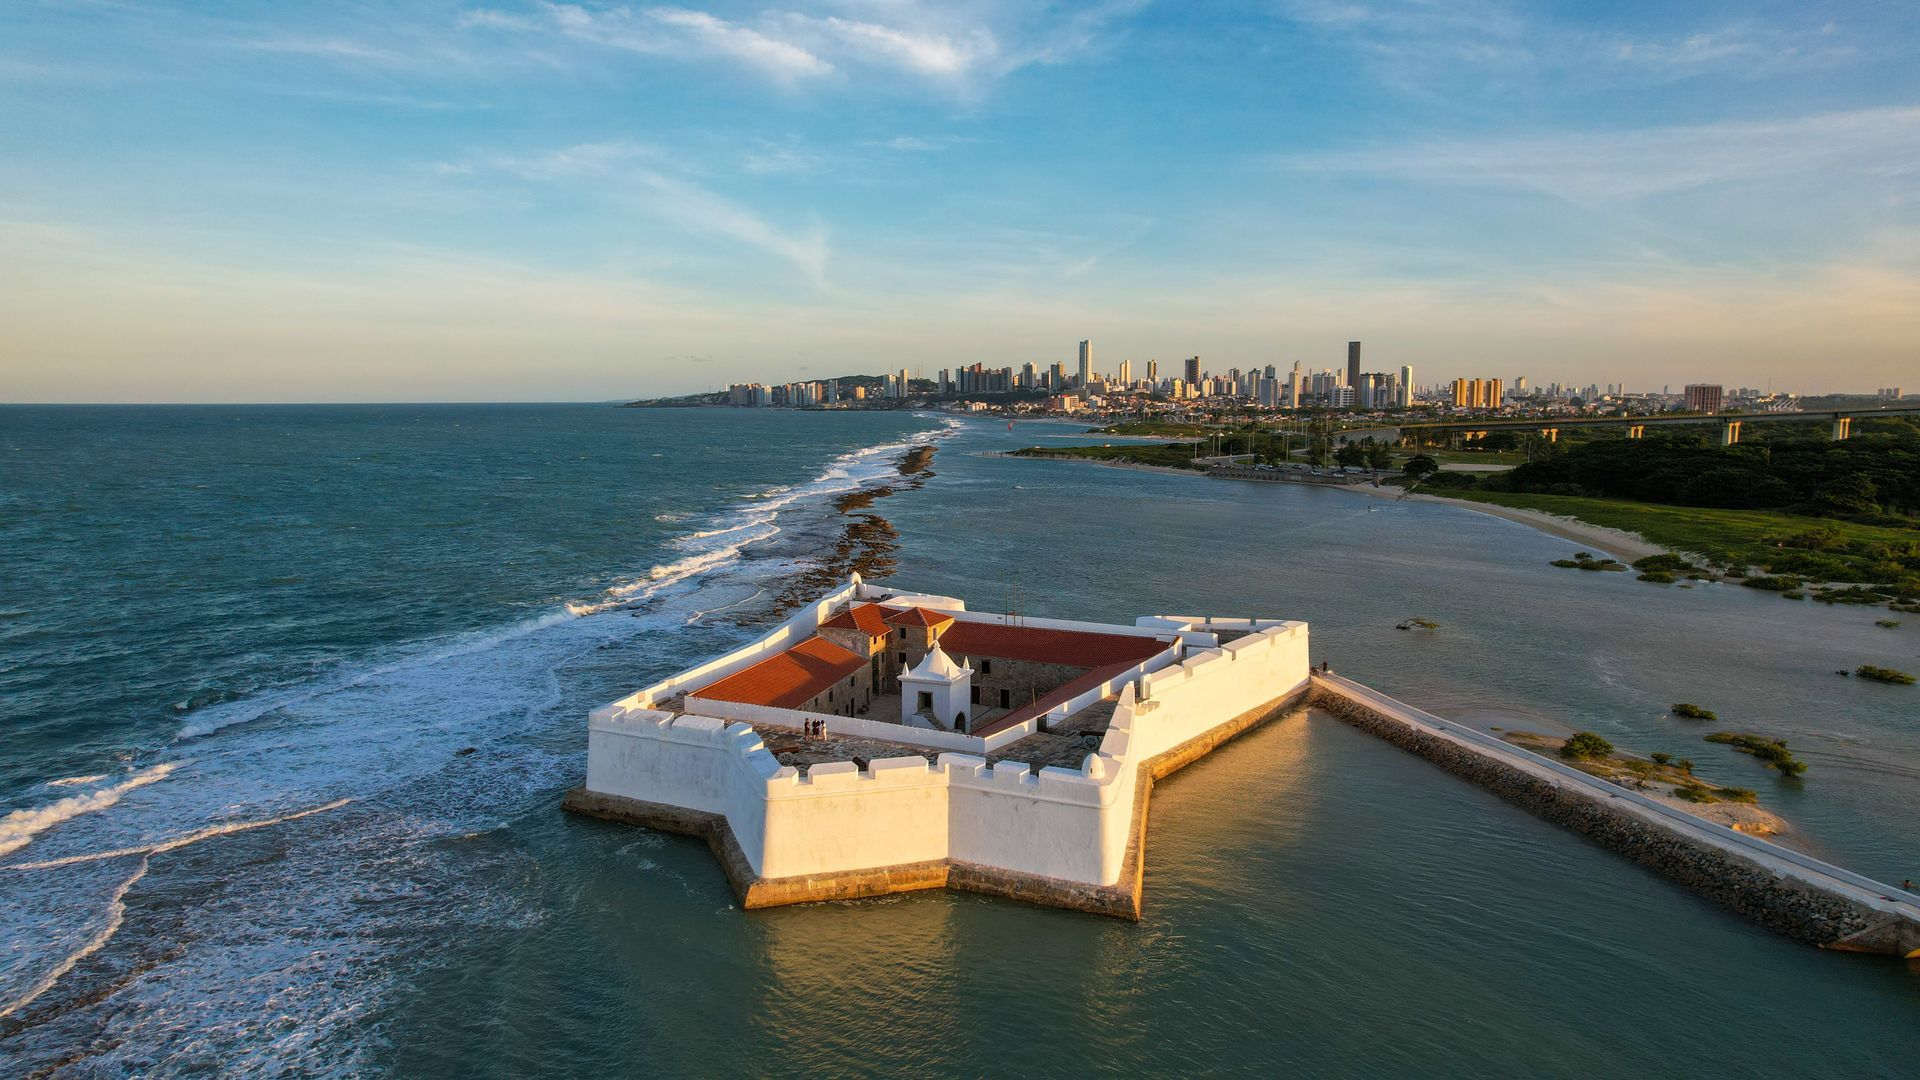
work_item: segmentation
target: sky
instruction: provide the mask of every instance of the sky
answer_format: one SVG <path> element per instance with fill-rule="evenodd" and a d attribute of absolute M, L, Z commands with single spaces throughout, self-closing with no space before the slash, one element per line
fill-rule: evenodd
<path fill-rule="evenodd" d="M 1530 3 L 1471 0 L 1024 3 L 993 0 L 620 4 L 508 0 L 291 3 L 0 0 L 0 400 L 129 402 L 602 400 L 908 368 L 1068 363 L 1090 337 L 1099 369 L 1200 355 L 1206 367 L 1343 367 L 1348 339 L 1363 340 L 1368 370 L 1412 365 L 1422 385 L 1464 376 L 1662 388 L 1700 381 L 1809 393 L 1920 387 L 1920 3 Z"/>

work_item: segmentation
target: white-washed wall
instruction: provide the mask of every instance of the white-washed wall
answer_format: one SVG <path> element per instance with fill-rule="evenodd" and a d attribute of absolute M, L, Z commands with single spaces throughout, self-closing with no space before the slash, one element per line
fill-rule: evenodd
<path fill-rule="evenodd" d="M 1130 834 L 1130 815 L 1140 764 L 1245 713 L 1305 688 L 1309 678 L 1307 624 L 1283 621 L 1214 649 L 1190 655 L 1184 663 L 1143 676 L 1140 683 L 1147 696 L 1136 703 L 1131 692 L 1123 693 L 1094 763 L 1082 767 L 1116 776 L 1112 798 L 1119 809 L 1103 817 L 1098 840 L 1103 873 L 1119 874 Z"/>
<path fill-rule="evenodd" d="M 948 856 L 948 783 L 943 773 L 919 756 L 873 760 L 864 772 L 848 761 L 813 765 L 806 777 L 779 775 L 764 785 L 766 859 L 759 872 L 770 878 L 848 871 L 943 859 Z"/>
<path fill-rule="evenodd" d="M 763 864 L 764 786 L 770 780 L 792 769 L 781 766 L 750 727 L 713 718 L 683 716 L 643 709 L 610 708 L 596 711 L 590 722 L 587 787 L 591 791 L 725 815 L 748 862 L 757 869 Z"/>
<path fill-rule="evenodd" d="M 696 696 L 687 699 L 687 708 L 696 714 L 753 723 L 762 723 L 800 730 L 807 720 L 825 721 L 829 732 L 937 749 L 973 753 L 985 753 L 989 747 L 981 737 L 946 731 L 830 714 L 823 714 L 743 703 L 708 700 Z"/>
<path fill-rule="evenodd" d="M 1143 760 L 1185 742 L 1216 725 L 1305 686 L 1308 678 L 1308 636 L 1306 623 L 1289 622 L 1250 634 L 1220 647 L 1191 654 L 1184 662 L 1142 677 L 1144 708 L 1140 708 L 1127 751 L 1131 757 Z"/>
<path fill-rule="evenodd" d="M 1147 637 L 1166 636 L 1171 631 L 1176 632 L 1182 628 L 1139 625 L 1133 626 L 1020 616 L 1012 617 L 1002 614 L 950 610 L 945 612 L 954 616 L 956 620 L 996 625 L 1014 625 L 1033 628 L 1065 630 L 1113 635 Z"/>
<path fill-rule="evenodd" d="M 1077 769 L 1032 769 L 1016 761 L 990 767 L 976 754 L 943 753 L 933 767 L 919 756 L 874 760 L 864 772 L 849 762 L 814 765 L 806 778 L 777 762 L 747 725 L 721 717 L 680 716 L 617 705 L 595 711 L 590 725 L 588 787 L 594 791 L 724 814 L 754 871 L 768 878 L 831 873 L 950 858 L 1031 874 L 1104 885 L 1116 884 L 1125 860 L 1140 763 L 1233 718 L 1302 687 L 1308 678 L 1306 625 L 1286 622 L 1191 656 L 1176 666 L 1114 680 L 1122 695 L 1101 748 Z M 915 731 L 978 743 L 973 736 Z M 851 718 L 824 716 L 833 730 Z M 1137 703 L 1132 678 L 1147 691 Z M 791 718 L 806 714 L 770 709 Z"/>
<path fill-rule="evenodd" d="M 1118 811 L 1113 808 L 1112 777 L 1092 778 L 1082 769 L 1044 768 L 1035 772 L 1024 762 L 1001 761 L 988 768 L 983 759 L 954 755 L 941 755 L 950 783 L 949 845 L 952 858 L 1003 869 L 1087 883 L 1109 884 L 1118 878 L 1118 864 L 1109 872 L 1105 866 L 1100 838 L 1103 818 Z"/>

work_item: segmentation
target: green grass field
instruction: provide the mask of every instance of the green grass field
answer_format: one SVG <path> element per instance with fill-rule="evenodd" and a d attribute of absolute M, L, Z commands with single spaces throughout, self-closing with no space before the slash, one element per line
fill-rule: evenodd
<path fill-rule="evenodd" d="M 1125 436 L 1208 437 L 1222 429 L 1197 425 L 1150 421 L 1122 423 L 1105 428 L 1092 429 L 1092 432 Z"/>
<path fill-rule="evenodd" d="M 1431 450 L 1410 451 L 1396 451 L 1396 461 L 1401 462 L 1422 453 L 1441 464 L 1496 464 L 1516 466 L 1528 462 L 1528 456 L 1525 451 L 1481 451 Z"/>
<path fill-rule="evenodd" d="M 1139 445 L 1101 446 L 1034 447 L 1013 451 L 1014 455 L 1028 457 L 1079 458 L 1100 461 L 1128 462 L 1167 467 L 1201 469 L 1193 460 L 1193 444 L 1185 443 Z"/>
<path fill-rule="evenodd" d="M 1609 499 L 1448 489 L 1446 496 L 1571 517 L 1597 525 L 1637 533 L 1652 543 L 1682 551 L 1704 554 L 1717 558 L 1729 556 L 1761 566 L 1780 551 L 1780 540 L 1819 530 L 1833 529 L 1850 543 L 1878 543 L 1903 546 L 1920 540 L 1920 530 L 1907 530 L 1768 511 L 1686 507 Z"/>

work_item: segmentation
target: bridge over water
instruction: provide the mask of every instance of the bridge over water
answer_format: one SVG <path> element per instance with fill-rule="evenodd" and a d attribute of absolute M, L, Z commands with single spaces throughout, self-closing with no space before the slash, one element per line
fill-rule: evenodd
<path fill-rule="evenodd" d="M 1648 427 L 1711 424 L 1720 424 L 1722 446 L 1738 444 L 1743 425 L 1750 423 L 1827 421 L 1830 426 L 1830 437 L 1836 441 L 1850 438 L 1852 420 L 1879 416 L 1920 414 L 1920 404 L 1771 413 L 1746 413 L 1730 412 L 1628 416 L 1521 418 L 1506 419 L 1470 418 L 1402 424 L 1397 426 L 1402 439 L 1419 432 L 1484 434 L 1496 430 L 1530 430 L 1553 442 L 1562 428 L 1611 426 L 1626 428 L 1628 438 L 1641 438 Z"/>

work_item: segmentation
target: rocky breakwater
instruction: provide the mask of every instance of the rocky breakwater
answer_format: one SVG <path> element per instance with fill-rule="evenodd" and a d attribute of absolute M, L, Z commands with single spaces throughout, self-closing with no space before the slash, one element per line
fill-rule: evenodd
<path fill-rule="evenodd" d="M 1571 829 L 1662 874 L 1733 911 L 1799 940 L 1827 948 L 1920 958 L 1920 900 L 1869 879 L 1644 800 L 1606 781 L 1569 770 L 1489 738 L 1482 744 L 1468 729 L 1442 721 L 1340 678 L 1315 675 L 1311 703 L 1541 817 Z"/>
<path fill-rule="evenodd" d="M 768 621 L 783 615 L 811 598 L 845 581 L 851 573 L 858 573 L 866 580 L 879 580 L 894 574 L 899 535 L 892 524 L 872 509 L 875 502 L 900 492 L 916 490 L 935 474 L 930 467 L 936 449 L 928 444 L 909 448 L 894 465 L 900 479 L 843 493 L 834 502 L 834 510 L 845 517 L 838 539 L 790 577 L 771 608 L 760 617 Z"/>

